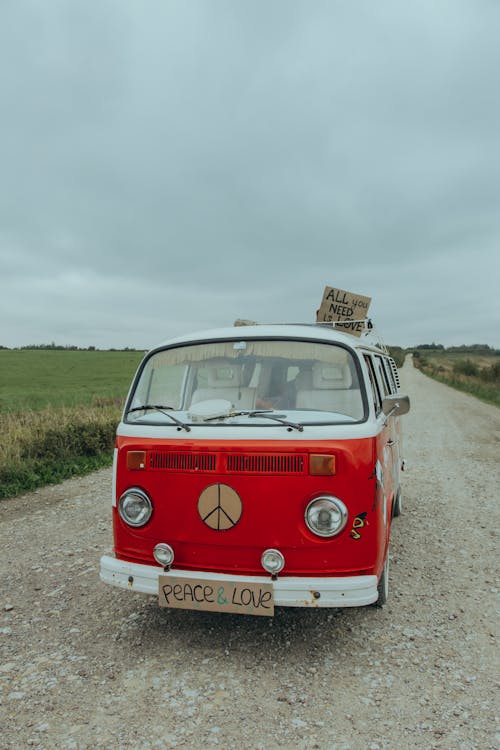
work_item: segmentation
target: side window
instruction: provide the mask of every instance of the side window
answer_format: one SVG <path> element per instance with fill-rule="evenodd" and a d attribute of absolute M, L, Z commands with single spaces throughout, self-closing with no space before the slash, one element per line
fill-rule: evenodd
<path fill-rule="evenodd" d="M 373 401 L 375 407 L 375 411 L 377 415 L 381 412 L 381 397 L 375 374 L 374 364 L 370 356 L 365 354 L 364 357 L 367 368 L 371 386 Z"/>
<path fill-rule="evenodd" d="M 385 369 L 383 359 L 381 356 L 377 355 L 375 358 L 376 368 L 376 372 L 381 392 L 383 398 L 390 394 L 391 390 L 386 370 Z"/>
<path fill-rule="evenodd" d="M 390 391 L 392 394 L 396 394 L 398 390 L 398 387 L 395 379 L 393 370 L 391 366 L 391 362 L 388 358 L 384 358 L 383 363 L 384 361 L 385 370 L 390 386 Z"/>
<path fill-rule="evenodd" d="M 388 362 L 395 384 L 395 393 L 399 392 L 400 386 L 400 382 L 398 369 L 396 363 L 393 358 L 388 358 Z"/>

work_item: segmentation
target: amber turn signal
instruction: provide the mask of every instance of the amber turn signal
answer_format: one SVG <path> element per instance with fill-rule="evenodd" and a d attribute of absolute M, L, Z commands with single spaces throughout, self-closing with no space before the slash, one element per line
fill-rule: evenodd
<path fill-rule="evenodd" d="M 146 458 L 146 451 L 128 451 L 126 461 L 127 469 L 132 470 L 139 470 L 145 468 Z"/>
<path fill-rule="evenodd" d="M 336 471 L 336 467 L 335 456 L 333 455 L 311 454 L 309 464 L 309 473 L 312 475 L 335 475 Z"/>

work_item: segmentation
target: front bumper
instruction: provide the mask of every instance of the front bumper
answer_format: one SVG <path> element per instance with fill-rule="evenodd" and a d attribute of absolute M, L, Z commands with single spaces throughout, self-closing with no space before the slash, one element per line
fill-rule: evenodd
<path fill-rule="evenodd" d="M 269 575 L 255 576 L 240 576 L 178 569 L 174 568 L 171 572 L 177 578 L 197 579 L 201 582 L 226 582 L 237 580 L 242 583 L 272 583 L 274 591 L 274 606 L 317 607 L 354 607 L 372 604 L 378 597 L 376 575 L 365 575 L 346 577 L 280 577 L 273 581 Z M 139 564 L 119 560 L 111 556 L 105 555 L 100 560 L 100 578 L 105 583 L 138 592 L 154 595 L 159 593 L 159 575 L 165 575 L 162 567 Z"/>

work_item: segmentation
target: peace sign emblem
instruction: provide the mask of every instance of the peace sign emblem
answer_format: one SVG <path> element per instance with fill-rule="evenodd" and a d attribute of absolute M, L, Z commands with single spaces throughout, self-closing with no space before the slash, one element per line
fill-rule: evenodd
<path fill-rule="evenodd" d="M 239 496 L 230 486 L 223 484 L 214 484 L 205 488 L 199 497 L 198 504 L 198 510 L 201 520 L 208 526 L 213 529 L 218 531 L 229 530 L 237 524 L 241 516 L 242 510 L 242 504 Z"/>

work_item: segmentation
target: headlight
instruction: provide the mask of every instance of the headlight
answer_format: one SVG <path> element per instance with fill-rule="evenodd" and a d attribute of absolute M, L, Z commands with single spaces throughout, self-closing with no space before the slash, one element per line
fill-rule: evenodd
<path fill-rule="evenodd" d="M 332 537 L 338 534 L 345 527 L 348 516 L 347 508 L 341 500 L 332 496 L 320 496 L 311 501 L 308 505 L 305 512 L 305 521 L 308 528 L 315 534 L 322 537 Z"/>
<path fill-rule="evenodd" d="M 284 556 L 279 550 L 273 549 L 268 549 L 261 555 L 261 563 L 263 568 L 272 575 L 276 575 L 283 569 L 285 562 Z"/>
<path fill-rule="evenodd" d="M 168 567 L 172 565 L 174 558 L 174 553 L 173 549 L 169 544 L 165 543 L 160 543 L 155 546 L 153 551 L 153 555 L 157 563 L 165 567 Z"/>
<path fill-rule="evenodd" d="M 120 498 L 118 505 L 118 511 L 121 518 L 129 525 L 135 527 L 144 526 L 149 520 L 152 514 L 153 509 L 151 501 L 145 492 L 138 488 L 131 488 L 124 493 Z"/>

